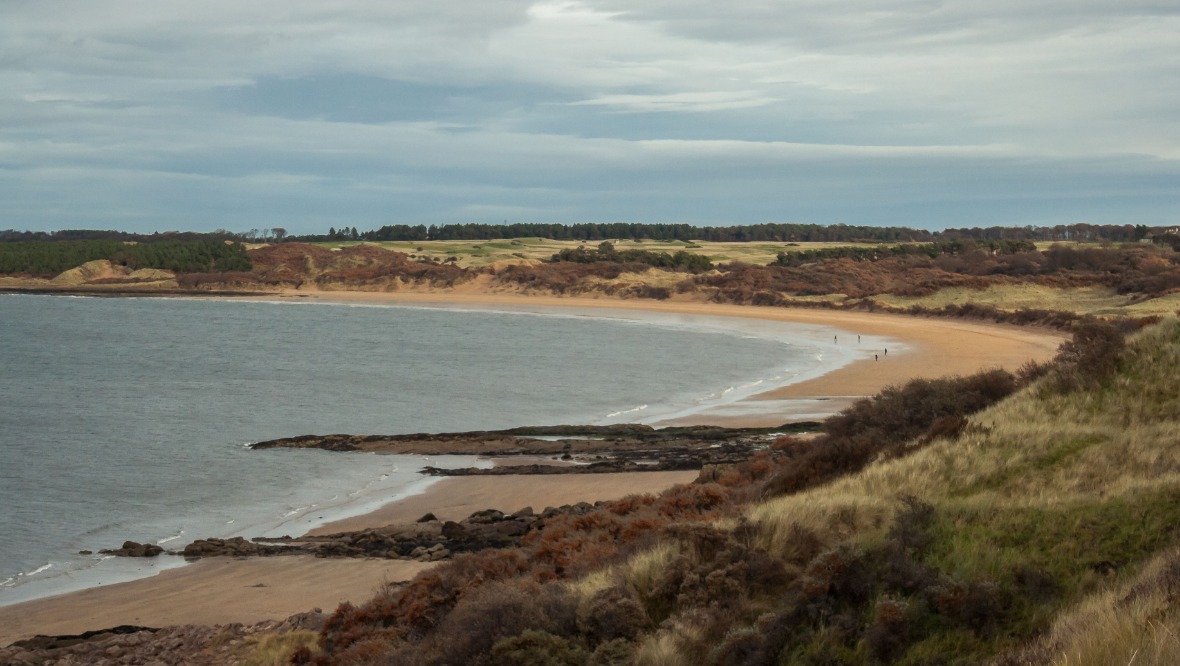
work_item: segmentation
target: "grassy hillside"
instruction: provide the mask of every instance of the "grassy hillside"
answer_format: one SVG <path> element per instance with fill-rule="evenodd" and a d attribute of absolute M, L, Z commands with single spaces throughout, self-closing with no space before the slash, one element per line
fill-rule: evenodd
<path fill-rule="evenodd" d="M 868 297 L 885 307 L 938 309 L 948 305 L 981 305 L 1007 311 L 1030 309 L 1065 311 L 1108 317 L 1142 317 L 1174 314 L 1180 307 L 1180 256 L 1169 248 L 1132 245 L 1118 247 L 1089 244 L 1043 244 L 1037 252 L 1011 252 L 992 255 L 984 248 L 931 258 L 926 256 L 892 257 L 888 251 L 872 262 L 833 257 L 808 260 L 806 264 L 774 266 L 779 256 L 823 256 L 847 249 L 863 252 L 896 246 L 842 243 L 732 243 L 665 241 L 614 241 L 618 253 L 641 251 L 674 255 L 680 251 L 708 258 L 719 270 L 694 277 L 678 271 L 629 269 L 611 277 L 575 275 L 570 266 L 538 266 L 554 257 L 581 247 L 593 249 L 597 244 L 532 238 L 492 241 L 437 241 L 364 243 L 369 248 L 379 247 L 408 254 L 410 259 L 469 269 L 523 265 L 502 275 L 499 281 L 509 283 L 514 279 L 530 288 L 553 289 L 566 293 L 639 293 L 638 284 L 664 289 L 664 298 L 677 293 L 716 293 L 721 300 L 770 302 L 783 297 L 798 302 L 851 303 Z M 324 244 L 333 248 L 357 248 L 357 243 Z"/>
<path fill-rule="evenodd" d="M 571 250 L 581 247 L 595 247 L 599 243 L 538 238 L 521 238 L 486 241 L 404 241 L 358 242 L 348 241 L 317 244 L 327 247 L 348 247 L 360 244 L 375 246 L 419 256 L 436 258 L 443 261 L 454 257 L 459 265 L 466 267 L 477 267 L 506 262 L 512 263 L 548 260 L 563 250 Z M 806 243 L 712 242 L 611 240 L 618 251 L 641 250 L 673 254 L 679 251 L 705 256 L 715 263 L 738 261 L 753 264 L 764 265 L 774 262 L 780 252 L 795 252 L 823 248 L 865 245 L 852 243 Z"/>
<path fill-rule="evenodd" d="M 769 451 L 706 482 L 678 488 L 659 497 L 634 497 L 538 524 L 521 549 L 465 555 L 359 608 L 341 607 L 320 637 L 320 663 L 370 664 L 1044 664 L 1180 664 L 1180 458 L 1175 447 L 1180 429 L 1180 323 L 1170 318 L 1125 342 L 1115 330 L 1096 325 L 1080 331 L 1052 368 L 1026 368 L 1018 378 L 998 371 L 969 378 L 913 382 L 862 402 L 827 423 L 817 440 L 782 439 Z"/>

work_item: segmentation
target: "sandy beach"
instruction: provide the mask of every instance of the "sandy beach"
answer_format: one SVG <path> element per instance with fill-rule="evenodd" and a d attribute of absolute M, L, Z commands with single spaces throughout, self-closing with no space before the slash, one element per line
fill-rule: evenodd
<path fill-rule="evenodd" d="M 606 310 L 704 316 L 745 318 L 837 329 L 839 341 L 861 358 L 820 376 L 769 390 L 728 406 L 657 424 L 662 425 L 719 425 L 731 427 L 772 427 L 791 421 L 825 417 L 840 410 L 858 398 L 872 395 L 887 386 L 901 384 L 911 379 L 963 375 L 996 368 L 1015 370 L 1030 360 L 1049 360 L 1068 336 L 1059 331 L 1034 327 L 1021 327 L 966 320 L 821 309 L 748 306 L 671 300 L 667 301 L 521 295 L 510 293 L 289 291 L 277 295 L 278 300 L 479 308 L 527 311 L 560 308 L 591 311 Z M 876 349 L 858 344 L 858 335 L 897 340 L 903 348 Z"/>
<path fill-rule="evenodd" d="M 558 307 L 648 311 L 694 315 L 741 317 L 833 327 L 852 346 L 858 334 L 897 340 L 900 346 L 887 353 L 863 349 L 864 357 L 826 375 L 763 393 L 714 413 L 702 413 L 680 421 L 729 425 L 776 426 L 804 414 L 837 411 L 850 401 L 912 378 L 965 374 L 998 367 L 1014 370 L 1029 360 L 1050 359 L 1065 336 L 1058 332 L 965 321 L 839 311 L 751 307 L 685 302 L 628 301 L 489 294 L 326 292 L 292 292 L 269 298 L 514 309 Z M 0 646 L 38 634 L 71 634 L 119 625 L 221 624 L 279 619 L 317 607 L 329 611 L 342 601 L 363 602 L 385 582 L 407 580 L 425 565 L 415 562 L 379 560 L 333 560 L 302 557 L 279 557 L 244 560 L 216 558 L 164 572 L 151 578 L 90 589 L 66 595 L 0 607 Z M 575 476 L 464 477 L 443 479 L 422 494 L 388 505 L 376 512 L 323 526 L 316 533 L 329 533 L 412 521 L 430 511 L 441 519 L 459 519 L 486 507 L 509 511 L 616 498 L 640 492 L 652 492 L 696 478 L 693 471 Z"/>

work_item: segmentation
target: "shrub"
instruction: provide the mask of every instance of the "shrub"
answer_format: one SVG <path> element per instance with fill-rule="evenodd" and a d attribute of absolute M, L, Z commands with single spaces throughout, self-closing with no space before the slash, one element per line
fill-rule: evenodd
<path fill-rule="evenodd" d="M 966 425 L 965 416 L 991 405 L 1011 394 L 1018 386 L 1014 375 L 1002 370 L 992 370 L 965 377 L 914 380 L 901 387 L 888 387 L 871 399 L 860 400 L 823 424 L 824 436 L 813 440 L 793 440 L 776 443 L 775 448 L 783 454 L 781 469 L 762 486 L 763 496 L 770 496 L 796 492 L 860 470 L 878 457 L 894 457 L 907 454 L 938 437 L 957 437 Z M 920 438 L 916 446 L 910 444 L 916 438 Z"/>
<path fill-rule="evenodd" d="M 1094 321 L 1082 324 L 1075 330 L 1073 339 L 1062 344 L 1057 355 L 1056 387 L 1064 393 L 1084 388 L 1096 388 L 1111 377 L 1117 371 L 1121 355 L 1125 347 L 1124 334 L 1115 325 Z"/>
<path fill-rule="evenodd" d="M 578 629 L 594 644 L 617 639 L 632 639 L 650 626 L 650 621 L 644 608 L 633 591 L 628 587 L 616 585 L 599 591 L 579 606 L 577 616 Z"/>
<path fill-rule="evenodd" d="M 572 633 L 573 599 L 559 586 L 542 586 L 529 580 L 484 584 L 461 599 L 439 624 L 433 633 L 438 639 L 443 663 L 469 663 L 488 653 L 496 643 L 503 639 L 519 635 L 530 629 L 540 632 Z"/>
<path fill-rule="evenodd" d="M 526 630 L 519 635 L 501 640 L 494 645 L 486 662 L 491 666 L 582 666 L 587 664 L 589 656 L 584 649 L 564 638 L 541 631 Z"/>
<path fill-rule="evenodd" d="M 589 666 L 627 666 L 633 663 L 635 648 L 632 643 L 624 639 L 614 639 L 600 643 L 591 656 L 589 662 Z"/>

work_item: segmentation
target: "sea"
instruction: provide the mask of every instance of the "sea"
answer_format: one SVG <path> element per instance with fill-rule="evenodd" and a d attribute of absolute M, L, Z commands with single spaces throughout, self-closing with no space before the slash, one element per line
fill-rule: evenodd
<path fill-rule="evenodd" d="M 757 392 L 830 371 L 858 357 L 855 349 L 835 343 L 833 329 L 745 319 L 601 309 L 437 307 L 282 301 L 0 295 L 0 605 L 148 576 L 184 564 L 182 557 L 116 558 L 98 552 L 131 540 L 177 549 L 198 538 L 295 534 L 421 491 L 437 480 L 418 473 L 423 466 L 460 467 L 489 464 L 471 456 L 390 456 L 303 450 L 250 450 L 256 441 L 306 434 L 395 434 L 495 429 L 528 425 L 654 423 L 730 404 Z"/>

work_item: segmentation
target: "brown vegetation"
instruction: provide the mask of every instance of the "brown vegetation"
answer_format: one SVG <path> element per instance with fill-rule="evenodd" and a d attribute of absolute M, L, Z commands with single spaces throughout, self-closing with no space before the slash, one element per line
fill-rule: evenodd
<path fill-rule="evenodd" d="M 977 663 L 1003 655 L 1007 663 L 1043 663 L 1057 654 L 1098 654 L 1086 636 L 1111 624 L 1117 608 L 1134 606 L 1138 627 L 1122 622 L 1120 647 L 1100 654 L 1122 655 L 1149 639 L 1155 665 L 1176 654 L 1175 553 L 1140 578 L 1051 624 L 1052 617 L 1164 545 L 1175 544 L 1176 489 L 1165 480 L 1177 471 L 1145 451 L 1133 454 L 1143 479 L 1160 479 L 1160 496 L 1114 502 L 1056 504 L 1035 509 L 983 499 L 993 487 L 1017 498 L 1034 490 L 1002 471 L 986 472 L 974 485 L 949 483 L 935 471 L 939 461 L 970 466 L 981 441 L 996 437 L 994 420 L 976 416 L 1005 408 L 1004 398 L 1028 384 L 1016 405 L 1083 401 L 1095 416 L 1094 390 L 1106 396 L 1130 374 L 1143 379 L 1144 350 L 1124 348 L 1121 333 L 1112 326 L 1086 325 L 1050 367 L 1028 367 L 1017 376 L 997 370 L 966 378 L 911 382 L 859 403 L 830 421 L 817 439 L 784 438 L 744 463 L 719 470 L 712 482 L 680 486 L 659 496 L 635 496 L 552 517 L 525 538 L 522 549 L 475 552 L 424 574 L 401 590 L 391 589 L 362 607 L 341 607 L 322 632 L 320 664 L 584 664 Z M 1073 435 L 1065 435 L 1064 450 L 1025 463 L 1046 473 L 1074 454 Z M 1138 528 L 1126 524 L 1130 507 L 1151 507 Z M 1147 403 L 1136 420 L 1166 418 Z M 1029 479 L 1027 483 L 1063 489 L 1062 481 Z M 1092 526 L 1085 539 L 1070 535 L 1082 524 Z M 907 480 L 885 481 L 876 477 L 904 472 Z M 1068 663 L 1106 663 L 1069 655 Z M 975 516 L 986 505 L 994 507 L 990 515 Z"/>

